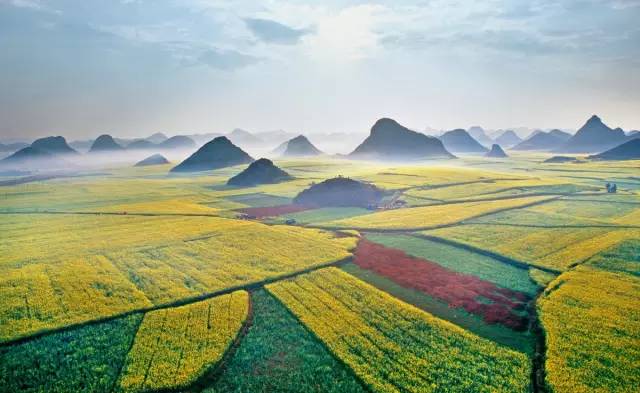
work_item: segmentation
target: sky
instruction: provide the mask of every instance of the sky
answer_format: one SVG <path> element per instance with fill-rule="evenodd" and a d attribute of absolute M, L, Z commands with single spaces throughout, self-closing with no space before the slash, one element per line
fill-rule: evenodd
<path fill-rule="evenodd" d="M 70 139 L 90 138 L 103 133 L 129 137 L 144 136 L 159 130 L 168 134 L 226 132 L 238 127 L 252 131 L 283 129 L 301 133 L 367 132 L 378 117 L 390 117 L 416 130 L 466 128 L 476 124 L 491 129 L 517 127 L 578 128 L 593 114 L 598 114 L 609 126 L 640 130 L 640 0 L 507 1 L 503 0 L 365 1 L 332 0 L 324 1 L 112 0 L 0 0 L 0 139 L 63 135 Z"/>

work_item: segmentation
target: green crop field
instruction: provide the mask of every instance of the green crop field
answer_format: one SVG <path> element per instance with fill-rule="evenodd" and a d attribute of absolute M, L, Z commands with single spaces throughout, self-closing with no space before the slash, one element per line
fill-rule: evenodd
<path fill-rule="evenodd" d="M 458 272 L 470 274 L 504 287 L 534 295 L 539 287 L 529 279 L 527 269 L 503 263 L 490 257 L 452 246 L 427 239 L 403 235 L 367 234 L 367 239 L 389 247 L 401 249 L 411 255 L 418 256 L 437 263 L 445 267 Z"/>
<path fill-rule="evenodd" d="M 365 392 L 543 392 L 631 392 L 638 385 L 637 316 L 640 239 L 640 183 L 637 162 L 566 164 L 542 164 L 545 155 L 516 153 L 509 159 L 492 161 L 469 157 L 443 162 L 383 164 L 329 157 L 274 160 L 295 179 L 281 183 L 236 188 L 225 183 L 245 167 L 237 166 L 194 174 L 168 174 L 169 165 L 136 169 L 120 165 L 79 175 L 0 187 L 0 392 L 7 392 Z M 309 186 L 338 175 L 381 187 L 383 198 L 379 205 L 364 207 L 307 206 L 298 210 L 292 199 Z M 262 217 L 242 216 L 243 209 L 276 209 Z M 604 192 L 604 182 L 619 181 L 616 195 Z"/>
<path fill-rule="evenodd" d="M 350 370 L 333 357 L 321 343 L 294 318 L 281 303 L 263 289 L 252 293 L 253 320 L 250 328 L 219 378 L 204 393 L 216 393 L 232 391 L 257 392 L 290 391 L 350 393 L 365 392 L 362 387 Z"/>

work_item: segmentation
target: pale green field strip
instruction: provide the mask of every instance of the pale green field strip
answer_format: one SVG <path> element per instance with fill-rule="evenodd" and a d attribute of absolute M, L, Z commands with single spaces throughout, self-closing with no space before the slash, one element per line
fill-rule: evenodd
<path fill-rule="evenodd" d="M 526 293 L 534 296 L 538 290 L 538 286 L 530 280 L 528 270 L 504 263 L 491 257 L 460 248 L 427 239 L 404 235 L 367 234 L 365 238 L 388 247 L 399 249 L 410 255 L 432 261 L 448 269 L 462 273 L 469 274 L 498 285 L 502 287 Z"/>

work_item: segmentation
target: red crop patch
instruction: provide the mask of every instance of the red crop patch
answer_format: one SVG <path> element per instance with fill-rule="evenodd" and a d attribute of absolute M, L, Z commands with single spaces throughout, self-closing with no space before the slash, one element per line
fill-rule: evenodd
<path fill-rule="evenodd" d="M 368 269 L 380 274 L 405 287 L 415 289 L 447 303 L 450 307 L 462 308 L 468 312 L 480 316 L 489 324 L 499 323 L 515 330 L 527 330 L 529 320 L 527 316 L 518 315 L 514 310 L 524 310 L 527 302 L 530 298 L 527 294 L 501 287 L 472 275 L 453 271 L 429 260 L 409 256 L 402 250 L 386 247 L 361 238 L 355 253 L 355 263 L 362 268 Z"/>

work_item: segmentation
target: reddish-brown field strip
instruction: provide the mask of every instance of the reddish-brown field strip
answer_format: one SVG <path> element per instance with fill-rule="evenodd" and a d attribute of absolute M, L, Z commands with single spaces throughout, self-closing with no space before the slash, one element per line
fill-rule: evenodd
<path fill-rule="evenodd" d="M 515 330 L 526 330 L 529 322 L 528 317 L 516 314 L 514 310 L 523 310 L 526 306 L 526 302 L 531 299 L 527 294 L 501 287 L 472 275 L 456 272 L 443 267 L 437 263 L 424 259 L 410 256 L 401 250 L 387 247 L 371 242 L 365 239 L 361 239 L 355 253 L 355 263 L 362 268 L 368 269 L 386 277 L 407 288 L 415 289 L 442 301 L 454 308 L 462 308 L 468 312 L 482 317 L 487 324 L 499 323 Z"/>

